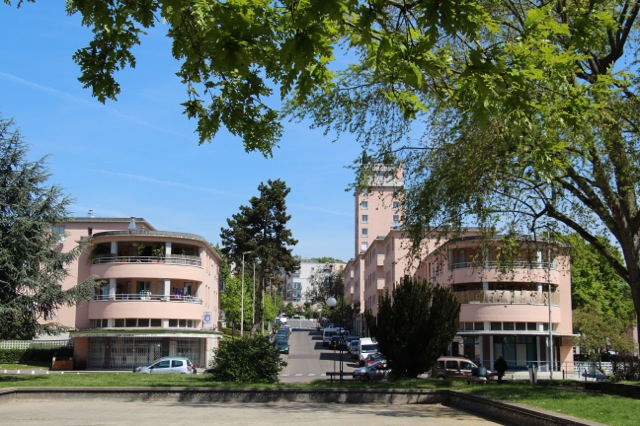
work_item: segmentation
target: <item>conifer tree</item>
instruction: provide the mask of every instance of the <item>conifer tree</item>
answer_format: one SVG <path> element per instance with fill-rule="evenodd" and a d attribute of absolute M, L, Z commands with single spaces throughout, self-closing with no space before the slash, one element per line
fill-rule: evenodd
<path fill-rule="evenodd" d="M 458 329 L 460 303 L 449 289 L 432 284 L 421 278 L 405 276 L 394 288 L 391 295 L 386 292 L 379 301 L 377 314 L 374 318 L 368 309 L 365 313 L 367 324 L 378 343 L 380 351 L 385 355 L 393 377 L 415 377 L 429 370 L 433 363 L 446 349 L 453 339 Z"/>
<path fill-rule="evenodd" d="M 81 300 L 88 300 L 93 293 L 96 284 L 92 278 L 66 292 L 61 289 L 60 283 L 68 274 L 65 266 L 79 255 L 82 247 L 70 252 L 62 253 L 58 250 L 61 234 L 54 232 L 54 226 L 67 216 L 67 207 L 71 202 L 58 186 L 47 186 L 50 175 L 45 166 L 45 159 L 30 162 L 27 157 L 28 147 L 12 120 L 7 120 L 0 116 L 0 340 L 31 339 L 40 334 L 56 334 L 68 329 L 52 321 L 57 309 L 66 305 L 72 305 Z"/>
<path fill-rule="evenodd" d="M 222 252 L 226 255 L 236 274 L 242 273 L 242 263 L 244 258 L 245 268 L 245 282 L 251 280 L 252 269 L 245 266 L 256 264 L 256 296 L 254 300 L 256 313 L 252 333 L 262 321 L 262 292 L 264 288 L 264 283 L 278 281 L 282 274 L 292 273 L 299 268 L 299 259 L 293 256 L 292 248 L 298 242 L 292 237 L 292 233 L 286 226 L 291 216 L 286 213 L 286 196 L 291 192 L 283 180 L 268 180 L 267 184 L 261 183 L 258 188 L 260 195 L 250 199 L 249 206 L 240 206 L 240 212 L 233 215 L 231 219 L 227 219 L 228 228 L 221 228 Z"/>

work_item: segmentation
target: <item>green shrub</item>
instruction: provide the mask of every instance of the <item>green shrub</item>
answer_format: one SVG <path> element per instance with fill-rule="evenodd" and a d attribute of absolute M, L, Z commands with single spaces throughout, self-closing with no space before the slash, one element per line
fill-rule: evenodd
<path fill-rule="evenodd" d="M 62 358 L 68 358 L 73 356 L 73 348 L 68 346 L 58 347 L 39 347 L 36 345 L 26 349 L 0 349 L 0 363 L 12 364 L 25 363 L 50 363 L 53 357 Z"/>
<path fill-rule="evenodd" d="M 288 364 L 281 360 L 278 352 L 265 336 L 254 336 L 256 337 L 232 338 L 226 338 L 221 341 L 219 347 L 215 352 L 211 366 L 214 372 L 212 376 L 215 380 L 250 383 L 277 383 L 279 371 Z"/>

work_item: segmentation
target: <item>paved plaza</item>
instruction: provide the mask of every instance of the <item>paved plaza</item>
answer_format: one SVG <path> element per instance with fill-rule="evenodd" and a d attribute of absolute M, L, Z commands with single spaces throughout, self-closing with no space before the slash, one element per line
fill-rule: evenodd
<path fill-rule="evenodd" d="M 438 404 L 387 405 L 381 404 L 327 404 L 305 403 L 199 403 L 173 401 L 134 401 L 128 402 L 105 400 L 85 400 L 73 401 L 52 399 L 48 400 L 22 400 L 0 403 L 0 418 L 5 425 L 35 426 L 76 426 L 85 425 L 98 426 L 197 425 L 201 424 L 232 425 L 365 425 L 369 426 L 388 425 L 424 425 L 437 426 L 494 425 L 499 424 Z"/>

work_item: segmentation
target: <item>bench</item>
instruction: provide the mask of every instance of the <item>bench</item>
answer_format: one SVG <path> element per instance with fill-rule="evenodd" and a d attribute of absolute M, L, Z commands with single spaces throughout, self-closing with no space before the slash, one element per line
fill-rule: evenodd
<path fill-rule="evenodd" d="M 609 377 L 608 375 L 600 373 L 601 372 L 590 372 L 584 371 L 581 375 L 585 378 L 585 382 L 588 378 L 593 378 L 597 382 L 604 381 L 608 379 Z"/>
<path fill-rule="evenodd" d="M 334 378 L 335 377 L 339 377 L 341 381 L 343 378 L 348 377 L 351 379 L 353 378 L 353 372 L 326 372 L 325 375 L 330 378 L 331 382 L 333 382 Z"/>

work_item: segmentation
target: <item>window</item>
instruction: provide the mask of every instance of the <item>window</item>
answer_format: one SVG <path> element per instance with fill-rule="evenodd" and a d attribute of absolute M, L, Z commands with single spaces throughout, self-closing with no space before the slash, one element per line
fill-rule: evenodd
<path fill-rule="evenodd" d="M 361 231 L 361 236 L 364 237 L 368 237 L 368 228 L 362 228 Z"/>
<path fill-rule="evenodd" d="M 362 210 L 367 210 L 368 208 L 368 201 L 361 201 L 360 206 Z"/>
<path fill-rule="evenodd" d="M 368 223 L 368 215 L 362 215 L 361 218 L 361 223 Z"/>
<path fill-rule="evenodd" d="M 400 208 L 400 204 L 399 201 L 393 201 L 392 204 L 392 208 L 396 210 Z"/>
<path fill-rule="evenodd" d="M 361 251 L 366 251 L 368 248 L 368 244 L 367 242 L 363 242 L 362 244 L 361 242 Z"/>
<path fill-rule="evenodd" d="M 60 243 L 64 242 L 66 237 L 65 231 L 65 227 L 63 226 L 53 226 L 52 231 L 52 233 L 56 235 L 57 237 L 57 242 Z"/>
<path fill-rule="evenodd" d="M 393 215 L 393 225 L 398 225 L 400 222 L 400 216 L 398 215 Z"/>

